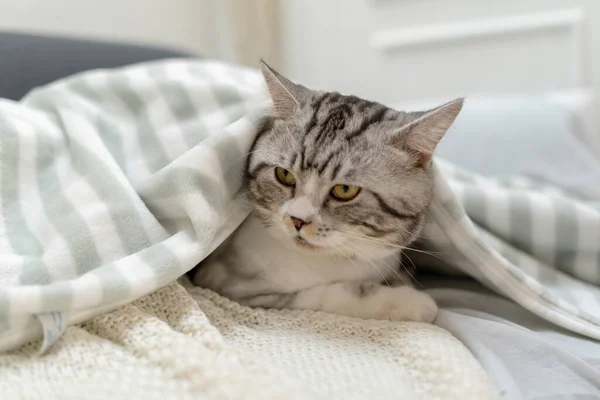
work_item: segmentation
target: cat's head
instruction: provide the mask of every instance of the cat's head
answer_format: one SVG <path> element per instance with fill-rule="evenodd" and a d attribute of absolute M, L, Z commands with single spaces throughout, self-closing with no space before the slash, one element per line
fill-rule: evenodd
<path fill-rule="evenodd" d="M 248 158 L 247 169 L 248 199 L 254 206 L 256 214 L 276 235 L 307 250 L 326 252 L 371 259 L 378 258 L 409 244 L 420 234 L 432 193 L 433 182 L 429 166 L 435 148 L 460 111 L 464 101 L 458 99 L 429 111 L 409 113 L 399 112 L 377 103 L 333 92 L 314 91 L 290 81 L 263 63 L 262 70 L 273 101 L 276 116 L 258 136 Z"/>

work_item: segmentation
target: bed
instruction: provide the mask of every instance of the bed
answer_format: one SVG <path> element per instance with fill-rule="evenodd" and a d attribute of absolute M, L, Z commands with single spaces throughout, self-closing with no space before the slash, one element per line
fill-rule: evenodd
<path fill-rule="evenodd" d="M 457 271 L 450 271 L 431 260 L 423 260 L 422 264 L 434 271 L 419 277 L 419 283 L 440 303 L 441 311 L 436 323 L 462 342 L 483 368 L 503 398 L 514 399 L 591 398 L 600 397 L 600 347 L 595 340 L 578 335 L 548 322 Z M 576 108 L 566 107 L 564 102 L 543 97 L 520 97 L 516 98 L 481 98 L 471 100 L 441 147 L 439 155 L 462 168 L 498 179 L 519 175 L 574 193 L 590 202 L 600 201 L 597 182 L 600 182 L 600 153 L 595 153 L 594 142 L 586 142 L 584 138 L 594 137 L 588 124 L 581 124 Z M 165 50 L 64 39 L 38 37 L 5 33 L 0 35 L 0 96 L 17 100 L 32 88 L 78 72 L 100 67 L 115 67 L 143 61 L 185 57 L 185 54 Z M 232 313 L 243 313 L 232 305 L 220 303 L 208 294 L 189 287 L 183 281 L 183 286 L 196 295 L 195 299 L 207 305 L 219 303 L 214 313 L 233 309 Z M 226 340 L 234 340 L 242 327 L 233 327 L 224 323 L 220 330 L 228 333 Z M 94 325 L 85 328 L 97 332 L 107 321 L 95 319 Z M 148 312 L 148 300 L 132 307 Z M 250 356 L 265 349 L 248 345 Z M 304 382 L 316 382 L 324 387 L 328 383 L 310 380 L 316 378 L 308 374 Z M 517 139 L 522 144 L 516 152 L 513 145 Z M 477 368 L 472 368 L 470 379 L 477 375 Z M 344 377 L 333 375 L 338 385 Z M 324 343 L 324 355 L 332 343 Z M 47 59 L 57 63 L 48 67 Z M 298 332 L 303 332 L 308 327 L 302 326 Z M 466 147 L 477 151 L 464 152 Z M 579 131 L 585 125 L 586 133 Z M 79 331 L 68 334 L 84 334 Z"/>

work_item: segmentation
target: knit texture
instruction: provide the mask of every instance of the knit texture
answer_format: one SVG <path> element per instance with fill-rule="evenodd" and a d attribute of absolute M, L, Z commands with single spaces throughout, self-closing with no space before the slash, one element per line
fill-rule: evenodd
<path fill-rule="evenodd" d="M 14 354 L 0 357 L 0 391 L 3 399 L 219 399 L 393 399 L 490 399 L 497 397 L 485 373 L 467 349 L 446 331 L 429 324 L 367 321 L 314 312 L 284 310 L 276 311 L 245 308 L 208 290 L 190 286 L 184 281 L 186 287 L 173 283 L 131 304 L 90 320 L 82 326 L 70 326 L 47 354 L 41 357 L 32 356 L 37 344 L 27 345 Z"/>

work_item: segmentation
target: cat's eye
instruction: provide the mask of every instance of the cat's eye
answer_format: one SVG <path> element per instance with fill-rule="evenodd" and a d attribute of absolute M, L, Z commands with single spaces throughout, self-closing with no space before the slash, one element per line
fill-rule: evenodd
<path fill-rule="evenodd" d="M 278 181 L 287 186 L 294 186 L 296 181 L 294 175 L 289 171 L 285 169 L 280 167 L 276 167 L 275 172 L 276 177 Z"/>
<path fill-rule="evenodd" d="M 356 186 L 346 185 L 336 185 L 331 189 L 331 194 L 335 199 L 343 201 L 348 201 L 354 198 L 358 195 L 360 191 L 360 187 Z"/>

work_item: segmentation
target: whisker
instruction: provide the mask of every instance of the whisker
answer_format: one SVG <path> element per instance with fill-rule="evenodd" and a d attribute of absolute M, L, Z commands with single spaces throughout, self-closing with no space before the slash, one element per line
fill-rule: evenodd
<path fill-rule="evenodd" d="M 413 281 L 420 287 L 422 287 L 422 285 L 420 283 L 410 271 L 403 263 L 402 261 L 402 257 L 400 257 L 399 262 L 400 262 L 400 266 L 405 270 Z M 414 269 L 416 270 L 416 267 L 412 260 L 408 257 L 406 257 L 411 263 Z"/>
<path fill-rule="evenodd" d="M 441 258 L 442 252 L 427 251 L 406 246 L 404 246 L 389 242 L 379 239 L 369 237 L 362 235 L 357 234 L 353 232 L 344 230 L 337 230 L 340 232 L 348 236 L 359 240 L 392 248 L 400 250 L 408 250 L 429 255 L 437 258 Z"/>
<path fill-rule="evenodd" d="M 406 258 L 411 264 L 415 271 L 417 268 L 415 264 L 412 260 L 408 255 L 404 254 L 406 257 Z M 402 258 L 400 258 L 400 263 L 402 260 Z"/>
<path fill-rule="evenodd" d="M 388 287 L 391 287 L 389 282 L 387 278 L 383 272 L 378 268 L 376 264 L 363 254 L 361 253 L 356 252 L 356 249 L 350 249 L 348 250 L 352 250 L 354 254 L 355 254 L 362 259 L 370 264 L 378 273 L 382 278 L 385 283 Z"/>
<path fill-rule="evenodd" d="M 403 284 L 408 286 L 407 282 L 405 281 L 403 276 L 399 272 L 384 261 L 383 260 L 379 260 L 389 269 L 401 280 Z"/>
<path fill-rule="evenodd" d="M 270 211 L 265 207 L 256 203 L 254 203 L 246 199 L 242 199 L 243 202 L 250 206 L 266 211 Z"/>

